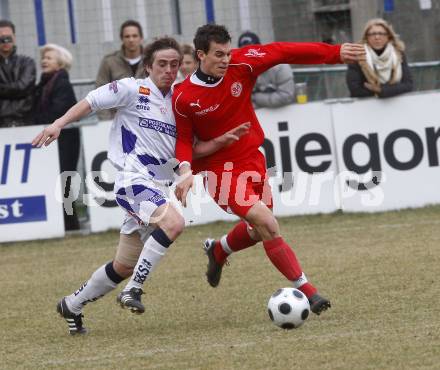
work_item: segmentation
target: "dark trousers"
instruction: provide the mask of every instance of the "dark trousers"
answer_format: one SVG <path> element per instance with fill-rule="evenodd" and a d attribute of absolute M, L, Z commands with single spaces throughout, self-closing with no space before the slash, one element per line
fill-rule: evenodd
<path fill-rule="evenodd" d="M 71 128 L 69 129 L 63 129 L 58 139 L 60 170 L 61 173 L 65 171 L 76 171 L 78 162 L 80 146 L 80 133 L 78 128 Z M 73 210 L 72 216 L 67 214 L 64 205 L 63 207 L 65 227 L 65 230 L 77 230 L 80 228 L 75 203 L 72 204 Z M 71 179 L 70 177 L 66 179 L 63 195 L 64 199 L 68 199 L 71 189 Z"/>

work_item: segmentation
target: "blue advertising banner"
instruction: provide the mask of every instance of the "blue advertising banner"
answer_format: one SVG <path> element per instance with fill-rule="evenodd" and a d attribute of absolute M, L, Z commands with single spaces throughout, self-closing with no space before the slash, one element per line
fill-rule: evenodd
<path fill-rule="evenodd" d="M 47 221 L 47 214 L 45 196 L 41 196 L 33 196 L 12 198 L 0 199 L 0 224 L 21 223 L 28 222 Z"/>

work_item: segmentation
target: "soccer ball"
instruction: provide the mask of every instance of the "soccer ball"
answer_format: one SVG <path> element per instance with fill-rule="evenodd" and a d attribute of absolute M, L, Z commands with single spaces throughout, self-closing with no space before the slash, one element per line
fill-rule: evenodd
<path fill-rule="evenodd" d="M 268 304 L 268 313 L 270 318 L 274 324 L 284 329 L 292 329 L 300 327 L 308 317 L 310 312 L 310 306 L 307 297 L 300 290 L 289 287 L 287 288 L 278 289 L 270 298 Z"/>

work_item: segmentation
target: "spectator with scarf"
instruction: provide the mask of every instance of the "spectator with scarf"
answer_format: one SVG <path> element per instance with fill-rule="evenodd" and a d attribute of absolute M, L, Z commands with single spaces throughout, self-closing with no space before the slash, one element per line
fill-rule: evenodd
<path fill-rule="evenodd" d="M 40 80 L 35 90 L 34 123 L 38 125 L 43 125 L 51 123 L 55 120 L 60 117 L 76 103 L 76 99 L 72 84 L 70 83 L 68 71 L 72 63 L 72 56 L 70 52 L 63 47 L 53 44 L 47 44 L 41 48 L 41 66 L 42 72 Z M 58 141 L 60 168 L 60 172 L 69 171 L 76 171 L 79 154 L 80 144 L 80 136 L 78 128 L 74 128 L 63 129 Z M 74 230 L 79 229 L 79 224 L 74 204 L 72 209 L 66 209 L 65 203 L 64 212 L 65 230 Z M 64 198 L 67 198 L 70 191 L 71 178 L 67 177 L 65 182 L 64 194 Z"/>
<path fill-rule="evenodd" d="M 391 97 L 414 90 L 413 89 L 413 82 L 410 70 L 408 66 L 404 52 L 405 46 L 388 22 L 382 19 L 372 19 L 366 23 L 361 42 L 365 45 L 366 55 L 366 60 L 355 64 L 349 65 L 346 77 L 348 87 L 352 97 L 366 97 L 375 96 L 379 98 L 384 98 Z"/>

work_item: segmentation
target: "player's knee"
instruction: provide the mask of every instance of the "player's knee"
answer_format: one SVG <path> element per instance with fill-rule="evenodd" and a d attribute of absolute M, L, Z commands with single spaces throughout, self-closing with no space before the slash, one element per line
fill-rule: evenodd
<path fill-rule="evenodd" d="M 125 279 L 131 276 L 133 272 L 133 266 L 128 266 L 124 264 L 123 264 L 115 259 L 114 261 L 113 259 L 113 268 L 116 273 L 121 277 Z"/>
<path fill-rule="evenodd" d="M 274 234 L 274 235 L 278 233 L 279 227 L 278 223 L 275 217 L 271 216 L 272 217 L 266 217 L 260 220 L 258 221 L 260 221 L 256 226 L 261 229 L 261 228 L 265 230 L 267 233 Z"/>
<path fill-rule="evenodd" d="M 266 207 L 256 205 L 255 207 L 250 210 L 246 218 L 257 230 L 263 229 L 269 231 L 277 231 L 279 228 L 278 223 L 272 212 Z"/>
<path fill-rule="evenodd" d="M 183 231 L 185 226 L 185 222 L 183 217 L 180 216 L 175 219 L 172 227 L 175 235 L 175 237 L 174 239 L 178 237 Z"/>
<path fill-rule="evenodd" d="M 259 239 L 267 240 L 272 239 L 279 236 L 279 227 L 278 223 L 276 219 L 272 213 L 262 212 L 257 212 L 259 213 L 254 213 L 251 221 L 253 226 L 258 233 L 260 237 Z"/>
<path fill-rule="evenodd" d="M 166 221 L 160 226 L 171 240 L 175 240 L 183 231 L 185 224 L 183 217 L 179 214 L 174 214 L 166 219 Z"/>
<path fill-rule="evenodd" d="M 253 228 L 248 228 L 248 232 L 251 238 L 256 241 L 261 241 L 262 239 L 261 235 L 255 227 L 251 227 Z"/>

